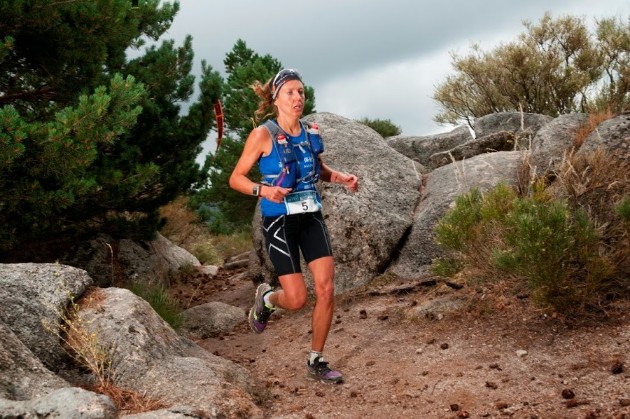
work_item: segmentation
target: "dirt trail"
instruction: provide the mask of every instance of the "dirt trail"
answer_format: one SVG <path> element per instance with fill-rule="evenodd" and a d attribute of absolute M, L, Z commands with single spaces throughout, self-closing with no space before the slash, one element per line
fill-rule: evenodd
<path fill-rule="evenodd" d="M 630 418 L 630 314 L 617 318 L 614 324 L 606 323 L 570 328 L 532 308 L 528 299 L 504 299 L 492 307 L 492 315 L 466 314 L 465 310 L 429 319 L 410 320 L 406 317 L 412 308 L 445 295 L 470 293 L 471 301 L 486 297 L 466 288 L 445 291 L 434 285 L 403 294 L 348 296 L 339 298 L 325 353 L 332 366 L 344 372 L 344 384 L 328 385 L 307 379 L 305 365 L 310 342 L 310 318 L 312 303 L 299 312 L 274 313 L 264 334 L 254 335 L 245 323 L 226 336 L 197 341 L 202 347 L 249 369 L 262 386 L 258 397 L 266 416 L 272 418 L 495 418 L 501 417 L 532 418 Z M 223 277 L 215 278 L 205 292 L 196 296 L 196 302 L 220 301 L 249 310 L 255 287 L 241 276 L 224 273 Z"/>

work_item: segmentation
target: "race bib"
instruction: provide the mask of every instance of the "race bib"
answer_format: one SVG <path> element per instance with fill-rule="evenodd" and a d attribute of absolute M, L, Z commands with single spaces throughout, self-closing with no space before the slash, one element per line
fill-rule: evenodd
<path fill-rule="evenodd" d="M 299 214 L 319 211 L 321 208 L 321 204 L 317 198 L 317 192 L 313 190 L 306 191 L 301 191 L 288 194 L 284 200 L 288 215 Z"/>

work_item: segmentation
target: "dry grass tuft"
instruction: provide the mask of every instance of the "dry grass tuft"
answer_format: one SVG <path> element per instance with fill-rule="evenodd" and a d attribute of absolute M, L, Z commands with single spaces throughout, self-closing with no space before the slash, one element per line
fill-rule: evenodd
<path fill-rule="evenodd" d="M 558 187 L 553 190 L 557 196 L 568 199 L 575 207 L 579 207 L 586 210 L 605 238 L 604 247 L 601 251 L 607 254 L 622 276 L 630 271 L 630 239 L 627 225 L 620 216 L 617 209 L 618 204 L 630 196 L 630 162 L 617 158 L 601 149 L 579 156 L 572 155 L 563 161 L 558 170 Z"/>
<path fill-rule="evenodd" d="M 105 298 L 102 288 L 94 287 L 89 287 L 83 295 L 80 302 L 80 309 L 91 308 L 98 308 L 103 302 Z"/>
<path fill-rule="evenodd" d="M 110 382 L 105 385 L 99 385 L 92 388 L 87 388 L 87 390 L 108 396 L 113 402 L 120 414 L 133 414 L 157 410 L 169 407 L 169 406 L 161 402 L 142 395 L 136 392 L 120 388 Z"/>
<path fill-rule="evenodd" d="M 597 149 L 593 152 L 578 156 L 571 154 L 564 159 L 557 170 L 556 187 L 551 189 L 559 198 L 566 198 L 574 205 L 584 208 L 602 225 L 619 224 L 618 216 L 614 213 L 614 205 L 624 197 L 630 195 L 630 164 L 601 149 Z"/>

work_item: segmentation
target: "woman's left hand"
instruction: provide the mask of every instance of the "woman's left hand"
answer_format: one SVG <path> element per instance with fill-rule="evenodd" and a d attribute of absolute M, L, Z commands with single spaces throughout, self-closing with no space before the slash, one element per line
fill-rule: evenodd
<path fill-rule="evenodd" d="M 356 175 L 336 172 L 335 182 L 345 185 L 347 188 L 353 192 L 357 192 L 359 187 L 358 181 L 358 177 Z"/>

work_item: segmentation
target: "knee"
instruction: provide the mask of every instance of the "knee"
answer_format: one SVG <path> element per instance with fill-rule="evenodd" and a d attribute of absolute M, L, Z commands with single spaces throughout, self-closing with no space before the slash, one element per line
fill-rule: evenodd
<path fill-rule="evenodd" d="M 289 294 L 285 293 L 285 300 L 283 305 L 285 309 L 292 310 L 298 310 L 302 308 L 306 304 L 307 300 L 307 296 L 306 292 L 300 292 Z"/>
<path fill-rule="evenodd" d="M 319 302 L 332 302 L 334 297 L 334 284 L 332 280 L 331 280 L 317 286 L 315 290 L 316 292 L 316 296 Z"/>

